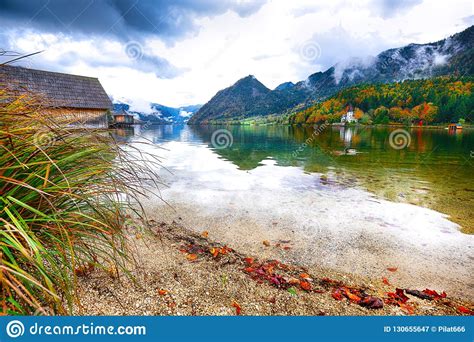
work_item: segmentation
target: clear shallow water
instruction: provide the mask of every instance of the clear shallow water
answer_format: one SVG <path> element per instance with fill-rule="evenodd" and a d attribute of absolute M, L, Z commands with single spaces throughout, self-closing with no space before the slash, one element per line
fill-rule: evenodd
<path fill-rule="evenodd" d="M 411 143 L 406 150 L 393 150 L 388 141 L 390 131 L 386 129 L 350 129 L 328 128 L 317 135 L 310 129 L 278 126 L 254 127 L 229 126 L 233 141 L 230 147 L 219 149 L 212 144 L 212 134 L 222 127 L 201 126 L 154 126 L 147 129 L 117 130 L 116 135 L 131 143 L 144 139 L 151 141 L 160 149 L 141 144 L 136 146 L 162 157 L 164 169 L 158 170 L 167 186 L 160 194 L 171 207 L 156 199 L 144 204 L 150 214 L 158 219 L 180 220 L 188 227 L 199 231 L 208 230 L 214 238 L 242 251 L 302 264 L 320 266 L 380 279 L 388 267 L 398 267 L 399 271 L 389 277 L 401 286 L 445 290 L 454 295 L 474 297 L 473 271 L 474 251 L 474 235 L 462 233 L 459 226 L 442 213 L 459 212 L 458 221 L 472 223 L 472 166 L 470 157 L 473 135 L 468 131 L 452 136 L 442 130 L 410 131 Z M 285 252 L 262 247 L 263 239 L 274 243 L 280 240 L 291 241 L 291 249 Z M 354 155 L 342 154 L 349 147 L 356 150 Z M 312 135 L 315 140 L 302 145 Z"/>
<path fill-rule="evenodd" d="M 443 129 L 408 129 L 410 144 L 404 149 L 398 150 L 391 147 L 389 137 L 394 128 L 353 128 L 331 127 L 318 131 L 311 127 L 263 126 L 153 126 L 146 129 L 122 130 L 117 132 L 129 141 L 144 137 L 158 144 L 175 141 L 187 144 L 204 146 L 214 152 L 217 157 L 234 165 L 241 171 L 257 169 L 270 160 L 278 167 L 296 166 L 309 173 L 321 174 L 315 184 L 339 184 L 348 187 L 361 187 L 383 198 L 398 202 L 410 203 L 434 209 L 450 216 L 450 220 L 459 224 L 464 233 L 474 233 L 474 130 L 465 130 L 461 133 L 451 133 Z M 211 142 L 213 132 L 223 128 L 231 132 L 233 141 L 230 147 L 218 149 Z M 343 154 L 346 148 L 356 149 L 356 155 Z M 303 186 L 297 179 L 290 186 L 296 189 Z"/>

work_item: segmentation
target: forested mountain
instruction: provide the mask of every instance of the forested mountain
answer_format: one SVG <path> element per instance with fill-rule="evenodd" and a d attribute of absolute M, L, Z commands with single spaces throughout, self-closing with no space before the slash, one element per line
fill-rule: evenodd
<path fill-rule="evenodd" d="M 243 78 L 230 87 L 220 91 L 194 115 L 189 122 L 194 124 L 210 122 L 214 120 L 242 119 L 248 117 L 284 113 L 299 108 L 304 108 L 335 94 L 341 90 L 358 84 L 398 82 L 409 79 L 420 79 L 445 75 L 456 76 L 474 76 L 474 25 L 467 29 L 448 38 L 433 43 L 423 44 L 411 44 L 404 47 L 386 50 L 375 57 L 362 59 L 358 58 L 338 63 L 324 72 L 318 72 L 311 75 L 305 80 L 297 83 L 286 82 L 272 90 L 266 87 L 253 76 Z"/>
<path fill-rule="evenodd" d="M 410 123 L 422 121 L 426 123 L 443 123 L 465 119 L 472 122 L 474 118 L 474 77 L 450 77 L 444 76 L 429 79 L 411 80 L 392 83 L 366 84 L 352 87 L 345 89 L 328 99 L 290 116 L 289 122 L 295 124 L 307 123 L 311 124 L 325 122 L 339 122 L 342 115 L 346 113 L 348 105 L 353 107 L 356 118 L 365 122 L 382 123 L 397 122 Z"/>

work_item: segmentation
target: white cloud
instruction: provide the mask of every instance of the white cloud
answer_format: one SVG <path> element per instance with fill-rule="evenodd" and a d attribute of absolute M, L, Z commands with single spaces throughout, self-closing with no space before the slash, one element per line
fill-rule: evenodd
<path fill-rule="evenodd" d="M 424 43 L 438 40 L 467 28 L 466 15 L 471 14 L 471 1 L 425 1 L 421 3 L 409 1 L 403 6 L 392 9 L 390 1 L 385 1 L 383 6 L 377 9 L 371 0 L 307 1 L 273 1 L 265 4 L 257 11 L 243 14 L 230 11 L 211 17 L 196 17 L 194 24 L 200 29 L 191 35 L 186 35 L 170 44 L 163 37 L 150 35 L 143 38 L 141 47 L 148 59 L 131 59 L 125 52 L 125 45 L 112 36 L 69 36 L 64 33 L 52 33 L 44 34 L 30 30 L 15 31 L 11 48 L 25 53 L 44 49 L 47 51 L 32 60 L 32 66 L 54 70 L 98 77 L 108 93 L 116 97 L 132 99 L 136 104 L 154 102 L 177 107 L 190 104 L 205 103 L 219 90 L 232 84 L 241 77 L 253 74 L 270 89 L 286 81 L 296 82 L 352 56 L 363 57 L 376 54 L 389 47 L 396 47 L 412 43 Z M 301 55 L 300 47 L 308 41 L 314 41 L 321 47 L 321 53 L 318 58 L 309 60 Z M 0 27 L 0 36 L 5 33 Z"/>

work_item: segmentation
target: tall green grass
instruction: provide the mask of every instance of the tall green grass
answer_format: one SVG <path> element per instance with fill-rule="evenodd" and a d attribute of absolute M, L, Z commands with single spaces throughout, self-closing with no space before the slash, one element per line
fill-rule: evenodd
<path fill-rule="evenodd" d="M 77 276 L 95 267 L 114 268 L 125 268 L 128 256 L 123 226 L 129 210 L 137 210 L 138 196 L 145 195 L 143 182 L 156 182 L 158 178 L 148 163 L 144 163 L 139 153 L 131 153 L 113 139 L 109 132 L 103 130 L 79 129 L 71 127 L 71 118 L 47 115 L 41 105 L 41 99 L 34 95 L 12 95 L 0 86 L 0 314 L 24 314 L 71 313 L 77 298 Z"/>

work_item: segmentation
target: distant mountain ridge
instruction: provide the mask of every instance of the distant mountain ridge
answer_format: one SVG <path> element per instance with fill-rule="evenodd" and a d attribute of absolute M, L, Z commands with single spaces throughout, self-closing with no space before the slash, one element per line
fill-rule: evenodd
<path fill-rule="evenodd" d="M 135 115 L 139 119 L 142 121 L 149 122 L 156 124 L 183 124 L 187 122 L 191 116 L 201 108 L 201 105 L 192 105 L 180 107 L 170 107 L 155 103 L 150 103 L 150 111 L 146 112 L 134 110 L 131 104 L 124 102 L 114 102 L 113 107 L 114 111 L 126 110 L 128 112 Z"/>
<path fill-rule="evenodd" d="M 382 52 L 376 56 L 363 59 L 359 58 L 354 58 L 344 62 L 340 62 L 323 72 L 317 72 L 311 75 L 306 80 L 295 83 L 285 82 L 271 90 L 251 75 L 239 80 L 233 85 L 220 91 L 194 114 L 189 121 L 190 124 L 208 123 L 214 120 L 221 120 L 240 119 L 253 116 L 262 116 L 272 114 L 280 114 L 295 108 L 304 108 L 311 104 L 334 94 L 339 90 L 352 86 L 365 83 L 387 83 L 412 79 L 426 78 L 444 75 L 474 75 L 474 25 L 465 30 L 452 36 L 433 43 L 423 44 L 410 44 L 403 47 L 390 49 Z"/>

